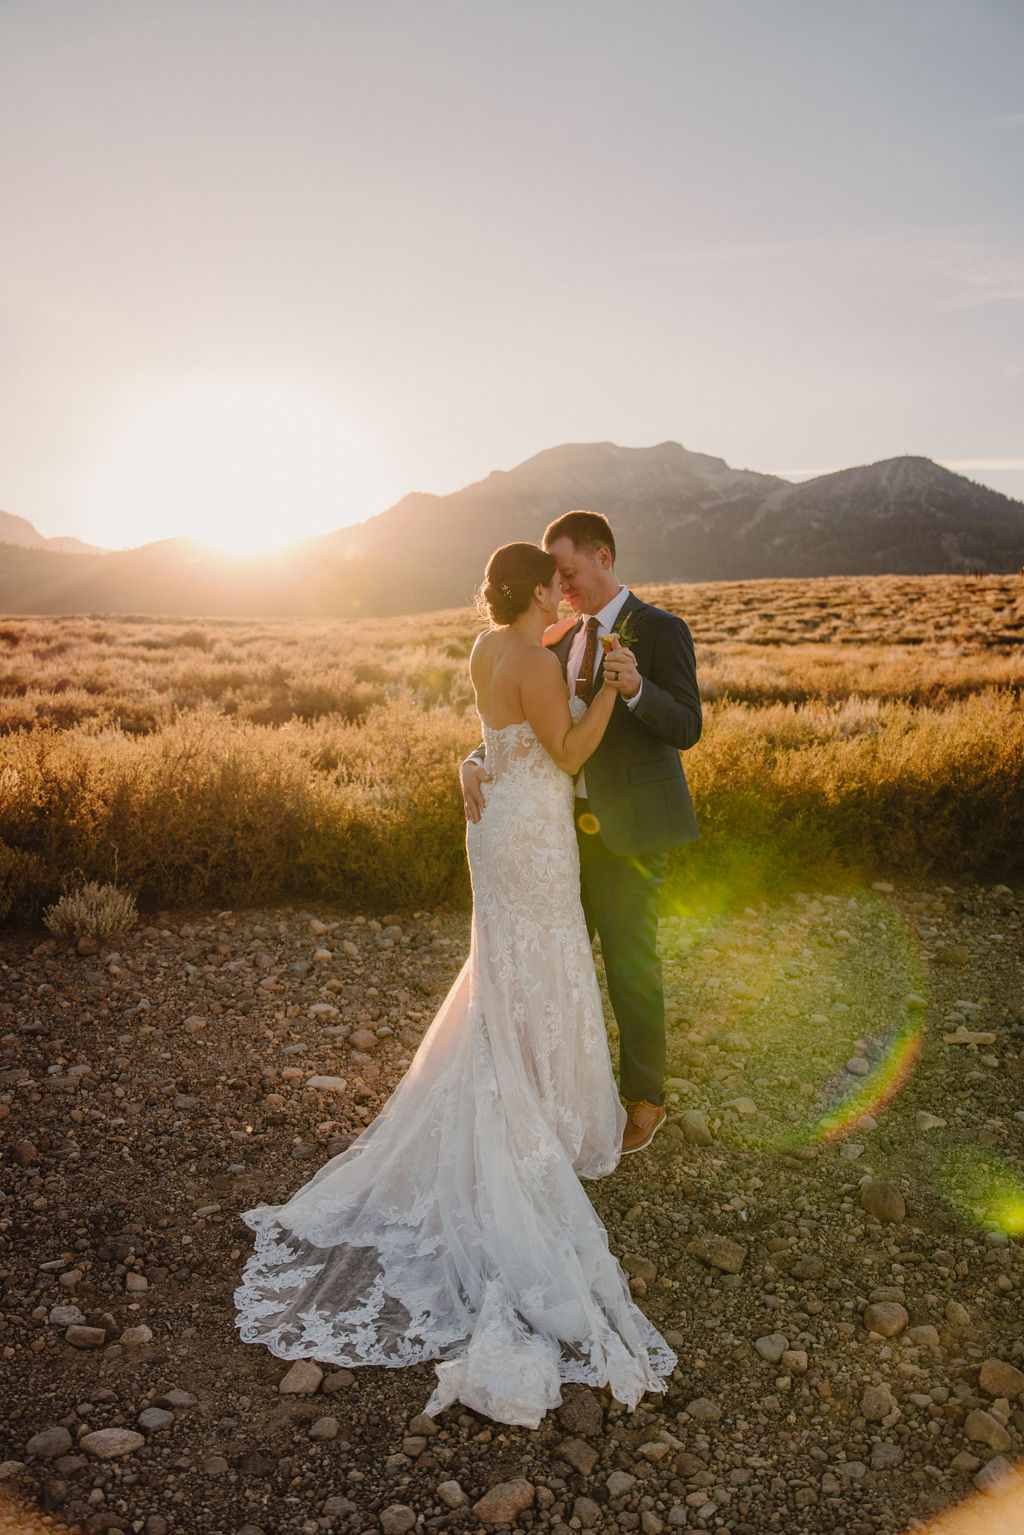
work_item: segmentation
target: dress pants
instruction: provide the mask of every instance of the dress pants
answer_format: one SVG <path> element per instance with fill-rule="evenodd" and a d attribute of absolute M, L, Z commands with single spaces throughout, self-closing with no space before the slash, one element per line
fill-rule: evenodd
<path fill-rule="evenodd" d="M 641 1101 L 662 1105 L 666 1051 L 665 1016 L 661 962 L 656 947 L 660 894 L 666 867 L 665 853 L 639 857 L 619 856 L 609 851 L 597 831 L 587 832 L 579 824 L 588 820 L 588 802 L 577 798 L 575 810 L 580 858 L 582 903 L 590 936 L 600 935 L 610 1000 L 619 1029 L 621 1094 L 624 1101 Z"/>

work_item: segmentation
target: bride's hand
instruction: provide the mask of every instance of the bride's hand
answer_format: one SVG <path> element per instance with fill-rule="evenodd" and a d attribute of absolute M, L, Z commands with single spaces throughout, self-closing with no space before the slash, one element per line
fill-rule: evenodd
<path fill-rule="evenodd" d="M 603 671 L 603 683 L 626 698 L 632 698 L 640 688 L 641 681 L 633 652 L 622 646 L 617 635 L 613 634 L 606 638 L 612 642 L 605 645 L 605 655 Z"/>

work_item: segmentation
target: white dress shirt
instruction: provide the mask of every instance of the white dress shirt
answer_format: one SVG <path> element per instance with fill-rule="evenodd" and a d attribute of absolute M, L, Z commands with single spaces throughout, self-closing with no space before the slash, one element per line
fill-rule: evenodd
<path fill-rule="evenodd" d="M 586 641 L 586 619 L 590 616 L 596 616 L 598 620 L 598 643 L 602 636 L 610 634 L 623 606 L 631 594 L 629 589 L 622 585 L 616 594 L 596 615 L 583 615 L 584 622 L 573 639 L 567 662 L 567 675 L 570 691 L 574 692 L 583 660 Z M 580 770 L 575 781 L 575 795 L 580 798 L 587 798 L 584 770 Z M 643 684 L 641 678 L 641 687 L 633 698 L 623 700 L 631 711 L 639 701 Z M 595 674 L 601 655 L 600 648 L 595 660 Z"/>

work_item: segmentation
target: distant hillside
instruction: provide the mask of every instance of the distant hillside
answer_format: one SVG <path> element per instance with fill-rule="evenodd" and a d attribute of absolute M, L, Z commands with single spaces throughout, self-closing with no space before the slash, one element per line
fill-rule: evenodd
<path fill-rule="evenodd" d="M 261 559 L 224 557 L 188 540 L 174 539 L 101 558 L 53 552 L 53 547 L 0 550 L 0 607 L 10 612 L 124 612 L 321 617 L 418 612 L 460 605 L 471 599 L 490 551 L 503 542 L 538 539 L 551 519 L 578 506 L 605 512 L 616 530 L 622 578 L 638 583 L 845 575 L 1015 572 L 1024 560 L 1024 505 L 944 469 L 926 458 L 903 457 L 827 475 L 797 485 L 667 443 L 652 448 L 622 448 L 610 443 L 560 446 L 447 496 L 413 493 L 375 518 Z"/>
<path fill-rule="evenodd" d="M 45 538 L 27 519 L 0 510 L 0 544 L 7 544 L 28 548 L 43 548 L 58 552 L 83 553 L 102 553 L 107 552 L 74 537 Z"/>

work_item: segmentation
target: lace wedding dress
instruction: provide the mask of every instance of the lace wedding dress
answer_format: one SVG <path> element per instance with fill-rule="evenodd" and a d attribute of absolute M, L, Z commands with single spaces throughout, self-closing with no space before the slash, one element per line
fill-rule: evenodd
<path fill-rule="evenodd" d="M 526 722 L 496 730 L 486 727 L 487 811 L 466 833 L 474 899 L 470 955 L 398 1087 L 378 1117 L 349 1149 L 329 1162 L 283 1206 L 260 1206 L 243 1214 L 257 1241 L 235 1296 L 241 1337 L 287 1359 L 306 1357 L 343 1366 L 400 1366 L 437 1359 L 438 1384 L 425 1409 L 435 1415 L 456 1400 L 498 1421 L 534 1427 L 560 1401 L 562 1381 L 606 1385 L 631 1408 L 647 1390 L 663 1391 L 676 1357 L 638 1308 L 578 1177 L 598 1178 L 616 1167 L 625 1117 L 615 1089 L 590 946 L 577 893 L 578 855 L 572 818 L 572 780 L 554 765 Z"/>

